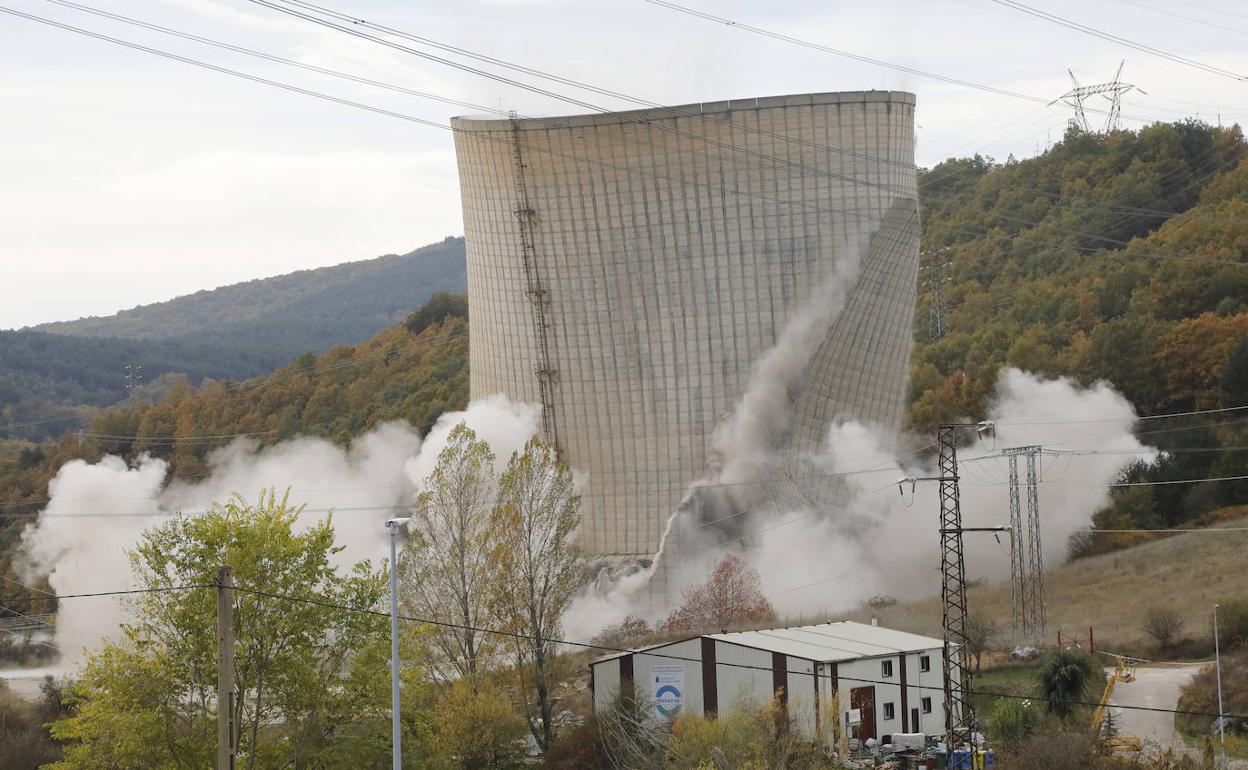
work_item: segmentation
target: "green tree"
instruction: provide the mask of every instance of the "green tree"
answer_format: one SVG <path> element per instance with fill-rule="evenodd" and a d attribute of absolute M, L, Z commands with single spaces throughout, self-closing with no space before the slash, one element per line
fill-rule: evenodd
<path fill-rule="evenodd" d="M 434 467 L 415 502 L 411 526 L 412 531 L 401 558 L 402 602 L 415 614 L 442 623 L 430 630 L 430 664 L 443 679 L 466 678 L 475 686 L 482 669 L 499 647 L 499 639 L 480 630 L 494 625 L 492 594 L 499 589 L 492 564 L 494 532 L 489 521 L 497 490 L 493 451 L 463 421 L 452 429 Z"/>
<path fill-rule="evenodd" d="M 1076 701 L 1086 700 L 1092 683 L 1100 672 L 1092 658 L 1087 652 L 1075 647 L 1057 649 L 1048 655 L 1039 672 L 1039 682 L 1040 695 L 1045 701 L 1048 712 L 1064 719 L 1074 711 Z"/>
<path fill-rule="evenodd" d="M 580 498 L 574 492 L 572 473 L 559 463 L 551 447 L 535 437 L 511 457 L 499 483 L 499 499 L 490 524 L 494 537 L 495 599 L 499 618 L 508 630 L 518 635 L 513 641 L 514 659 L 519 680 L 519 699 L 531 733 L 542 750 L 548 750 L 553 741 L 553 686 L 557 681 L 557 642 L 561 634 L 561 620 L 577 590 L 583 585 L 585 571 L 578 551 L 571 538 L 580 521 Z"/>
<path fill-rule="evenodd" d="M 234 603 L 237 690 L 234 709 L 240 768 L 315 767 L 365 767 L 369 745 L 380 746 L 388 724 L 387 625 L 384 618 L 365 613 L 338 611 L 312 602 L 370 608 L 381 604 L 385 595 L 385 575 L 361 561 L 344 577 L 334 568 L 334 532 L 329 518 L 309 526 L 297 526 L 299 510 L 269 490 L 252 506 L 237 496 L 200 517 L 183 516 L 146 532 L 130 558 L 138 585 L 153 590 L 134 599 L 120 643 L 110 645 L 88 659 L 81 679 L 68 696 L 74 706 L 73 715 L 52 725 L 53 736 L 65 744 L 65 757 L 53 770 L 88 768 L 203 768 L 212 766 L 215 746 L 216 693 L 215 602 L 212 588 L 178 589 L 215 582 L 217 565 L 230 565 L 239 588 L 290 594 L 309 601 L 295 602 L 237 590 Z M 342 749 L 348 745 L 363 753 L 349 759 Z M 411 741 L 420 746 L 421 731 L 412 729 Z"/>

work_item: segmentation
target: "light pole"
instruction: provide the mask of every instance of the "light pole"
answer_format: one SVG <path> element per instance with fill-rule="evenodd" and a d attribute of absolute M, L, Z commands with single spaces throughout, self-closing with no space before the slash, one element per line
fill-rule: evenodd
<path fill-rule="evenodd" d="M 1220 647 L 1218 635 L 1217 610 L 1219 605 L 1215 603 L 1213 607 L 1213 624 L 1215 648 L 1215 662 L 1218 696 L 1218 717 L 1219 739 L 1221 759 L 1221 767 L 1226 768 L 1227 762 L 1224 740 L 1224 729 L 1225 723 L 1223 703 L 1222 686 L 1220 662 Z"/>
<path fill-rule="evenodd" d="M 391 653 L 392 705 L 392 756 L 393 770 L 401 770 L 400 674 L 399 667 L 399 640 L 397 574 L 397 532 L 409 522 L 411 518 L 393 518 L 385 522 L 390 535 L 390 581 Z"/>

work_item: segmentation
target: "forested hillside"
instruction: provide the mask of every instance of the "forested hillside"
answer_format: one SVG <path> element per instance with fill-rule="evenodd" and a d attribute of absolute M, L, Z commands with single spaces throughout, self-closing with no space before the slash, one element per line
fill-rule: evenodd
<path fill-rule="evenodd" d="M 999 369 L 1006 364 L 1050 375 L 1069 375 L 1086 384 L 1105 379 L 1128 397 L 1141 415 L 1248 406 L 1248 172 L 1244 139 L 1238 127 L 1223 130 L 1188 121 L 1103 136 L 1073 131 L 1040 158 L 998 165 L 981 158 L 947 161 L 921 176 L 924 225 L 923 272 L 912 367 L 910 425 L 924 432 L 950 417 L 982 418 Z M 1143 442 L 1172 451 L 1168 458 L 1131 468 L 1127 480 L 1173 480 L 1248 475 L 1248 411 L 1152 421 L 1139 428 Z M 1134 487 L 1116 494 L 1114 506 L 1098 515 L 1098 526 L 1162 528 L 1198 518 L 1222 506 L 1248 502 L 1248 485 L 1240 481 Z M 942 293 L 942 328 L 934 335 L 931 313 L 938 286 Z M 1110 545 L 1104 539 L 1082 549 Z"/>
<path fill-rule="evenodd" d="M 205 378 L 247 378 L 271 371 L 276 362 L 266 354 L 207 340 L 196 342 L 102 338 L 90 339 L 30 331 L 0 331 L 0 438 L 38 438 L 85 426 L 100 407 L 116 404 L 131 395 L 129 385 L 144 390 L 149 397 L 158 397 L 171 383 L 168 375 L 175 373 L 195 383 Z"/>
<path fill-rule="evenodd" d="M 464 293 L 467 284 L 463 238 L 449 238 L 403 255 L 392 255 L 251 281 L 199 292 L 164 302 L 121 311 L 114 315 L 38 326 L 39 330 L 77 336 L 188 340 L 227 339 L 276 355 L 281 363 L 305 352 L 323 352 L 337 344 L 354 344 L 400 322 L 436 292 Z"/>
<path fill-rule="evenodd" d="M 127 386 L 142 384 L 144 398 L 159 398 L 172 383 L 171 374 L 183 375 L 194 385 L 205 379 L 244 379 L 273 370 L 307 352 L 323 353 L 335 345 L 354 344 L 398 323 L 438 291 L 462 292 L 467 288 L 463 238 L 450 238 L 412 252 L 243 283 L 122 312 L 114 316 L 43 325 L 40 330 L 0 331 L 0 438 L 37 440 L 86 426 L 99 408 L 120 402 L 131 394 Z M 128 382 L 125 367 L 141 367 L 141 375 Z"/>

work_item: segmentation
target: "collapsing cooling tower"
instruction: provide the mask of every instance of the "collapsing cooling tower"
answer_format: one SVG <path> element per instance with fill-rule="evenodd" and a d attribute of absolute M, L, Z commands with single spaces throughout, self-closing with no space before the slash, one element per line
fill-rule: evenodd
<path fill-rule="evenodd" d="M 619 113 L 536 119 L 454 119 L 468 256 L 471 396 L 498 394 L 541 405 L 543 430 L 570 466 L 587 474 L 580 542 L 593 553 L 644 557 L 655 553 L 666 521 L 709 461 L 711 433 L 741 399 L 754 362 L 774 345 L 786 322 L 831 274 L 852 284 L 846 303 L 811 359 L 797 391 L 790 394 L 795 420 L 787 438 L 796 448 L 815 448 L 831 419 L 850 418 L 896 429 L 901 416 L 910 348 L 919 236 L 913 145 L 914 95 L 894 92 L 850 92 L 764 98 Z"/>

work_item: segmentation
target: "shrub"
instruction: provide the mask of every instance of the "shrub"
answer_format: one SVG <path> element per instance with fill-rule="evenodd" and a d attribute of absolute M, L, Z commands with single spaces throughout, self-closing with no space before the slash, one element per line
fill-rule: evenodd
<path fill-rule="evenodd" d="M 1059 649 L 1049 654 L 1039 670 L 1040 694 L 1045 701 L 1048 712 L 1062 718 L 1068 717 L 1075 709 L 1075 701 L 1087 701 L 1091 684 L 1104 676 L 1088 653 L 1078 648 L 1072 647 Z"/>
<path fill-rule="evenodd" d="M 1248 709 L 1248 650 L 1240 650 L 1222 656 L 1222 678 L 1225 714 L 1244 714 Z M 1189 684 L 1182 689 L 1177 708 L 1181 711 L 1203 714 L 1218 714 L 1216 670 L 1212 664 L 1202 668 Z M 1175 718 L 1176 726 L 1182 732 L 1192 736 L 1201 736 L 1209 733 L 1215 718 L 1207 716 L 1195 716 L 1191 714 L 1180 714 Z"/>
<path fill-rule="evenodd" d="M 446 766 L 466 770 L 487 770 L 518 767 L 523 763 L 523 740 L 527 730 L 503 694 L 480 688 L 474 691 L 467 680 L 460 679 L 452 686 L 438 707 L 435 743 Z"/>
<path fill-rule="evenodd" d="M 610 760 L 603 743 L 598 719 L 590 719 L 573 729 L 560 733 L 542 759 L 542 766 L 548 770 L 585 770 L 611 767 Z"/>
<path fill-rule="evenodd" d="M 730 712 L 715 719 L 689 715 L 680 718 L 672 725 L 672 738 L 668 747 L 666 767 L 670 770 L 737 770 L 775 768 L 790 770 L 820 770 L 834 767 L 827 752 L 805 737 L 779 727 L 784 722 L 778 701 L 774 700 L 763 706 L 739 702 Z"/>
<path fill-rule="evenodd" d="M 0 768 L 34 768 L 60 759 L 61 752 L 50 737 L 43 723 L 59 716 L 59 701 L 54 705 L 47 702 L 37 705 L 26 703 L 9 691 L 4 683 L 0 682 Z M 49 698 L 49 691 L 45 685 L 45 699 Z"/>
<path fill-rule="evenodd" d="M 1017 698 L 1003 698 L 998 700 L 989 718 L 989 733 L 996 740 L 1007 746 L 1015 746 L 1032 734 L 1043 721 L 1041 709 L 1030 701 Z"/>
<path fill-rule="evenodd" d="M 1217 611 L 1218 629 L 1218 640 L 1224 652 L 1234 650 L 1235 648 L 1248 646 L 1248 600 L 1234 600 L 1221 603 Z"/>
<path fill-rule="evenodd" d="M 1141 629 L 1161 648 L 1169 648 L 1182 631 L 1182 619 L 1176 611 L 1166 608 L 1152 608 L 1147 612 Z"/>

